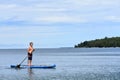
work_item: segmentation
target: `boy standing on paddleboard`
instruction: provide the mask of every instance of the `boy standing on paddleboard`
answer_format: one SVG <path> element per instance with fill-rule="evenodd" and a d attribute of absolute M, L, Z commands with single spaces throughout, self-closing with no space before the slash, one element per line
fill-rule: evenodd
<path fill-rule="evenodd" d="M 29 45 L 30 45 L 28 49 L 28 66 L 31 66 L 32 64 L 32 57 L 33 53 L 35 50 L 33 47 L 33 42 L 30 42 Z"/>

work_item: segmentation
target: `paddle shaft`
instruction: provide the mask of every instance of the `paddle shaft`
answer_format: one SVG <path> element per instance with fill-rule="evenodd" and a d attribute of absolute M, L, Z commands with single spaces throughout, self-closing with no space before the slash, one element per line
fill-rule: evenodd
<path fill-rule="evenodd" d="M 26 56 L 23 60 L 19 65 L 20 65 L 26 60 L 28 56 Z"/>

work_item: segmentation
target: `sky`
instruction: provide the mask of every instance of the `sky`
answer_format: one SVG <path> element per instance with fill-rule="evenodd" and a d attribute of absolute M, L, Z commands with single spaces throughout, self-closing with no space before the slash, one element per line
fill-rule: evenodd
<path fill-rule="evenodd" d="M 103 38 L 106 37 L 119 37 L 120 35 L 120 4 L 119 6 L 120 0 L 23 0 L 25 1 L 19 0 L 0 0 L 0 48 L 27 48 L 29 44 L 29 42 L 33 41 L 35 49 L 36 48 L 49 48 L 70 47 L 74 47 L 74 45 L 82 42 L 85 41 Z"/>

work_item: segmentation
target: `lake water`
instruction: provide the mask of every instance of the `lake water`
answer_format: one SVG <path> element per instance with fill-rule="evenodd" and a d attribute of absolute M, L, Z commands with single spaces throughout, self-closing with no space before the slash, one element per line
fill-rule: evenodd
<path fill-rule="evenodd" d="M 0 80 L 120 80 L 120 48 L 82 48 L 78 49 L 70 48 L 60 48 L 58 49 L 36 49 L 33 56 L 33 65 L 41 65 L 56 64 L 56 69 L 18 69 L 20 70 L 12 69 L 11 70 L 10 65 L 13 64 L 17 65 L 18 64 L 26 57 L 27 53 L 28 52 L 24 49 L 1 49 L 0 52 Z M 27 59 L 26 61 L 22 64 L 27 64 Z"/>

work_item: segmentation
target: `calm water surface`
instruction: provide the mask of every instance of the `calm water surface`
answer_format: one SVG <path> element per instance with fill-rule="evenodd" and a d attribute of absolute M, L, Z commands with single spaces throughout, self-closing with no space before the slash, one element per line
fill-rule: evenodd
<path fill-rule="evenodd" d="M 42 65 L 55 64 L 57 65 L 56 69 L 19 69 L 21 70 L 11 69 L 9 66 L 12 64 L 18 65 L 26 56 L 27 52 L 25 49 L 1 49 L 0 52 L 0 80 L 120 80 L 120 48 L 82 48 L 78 49 L 70 48 L 63 49 L 65 48 L 60 48 L 58 49 L 38 49 L 34 52 L 33 59 L 33 64 L 36 65 Z M 27 64 L 27 59 L 26 61 L 22 64 Z"/>

